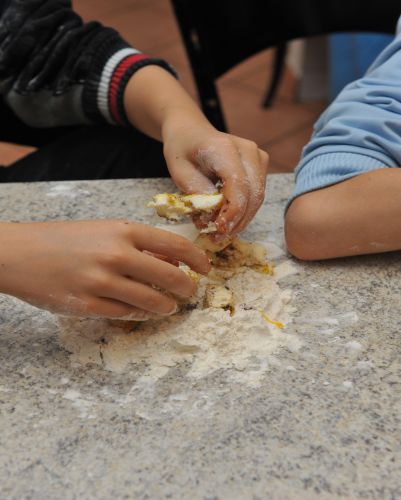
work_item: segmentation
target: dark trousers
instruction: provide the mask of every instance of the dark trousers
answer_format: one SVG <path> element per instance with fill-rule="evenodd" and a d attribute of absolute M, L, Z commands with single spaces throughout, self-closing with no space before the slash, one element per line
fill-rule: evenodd
<path fill-rule="evenodd" d="M 23 158 L 8 168 L 0 168 L 0 182 L 17 182 L 131 178 L 154 177 L 167 177 L 168 172 L 164 159 L 161 144 L 133 129 L 103 125 L 58 128 L 52 129 L 34 129 L 21 123 L 9 108 L 0 104 L 0 140 L 39 147 L 37 151 Z"/>

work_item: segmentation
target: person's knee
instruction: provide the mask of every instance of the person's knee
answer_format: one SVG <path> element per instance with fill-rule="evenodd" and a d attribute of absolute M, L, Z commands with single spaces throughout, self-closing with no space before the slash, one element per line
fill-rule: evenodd
<path fill-rule="evenodd" d="M 289 207 L 285 217 L 285 237 L 288 250 L 292 255 L 301 260 L 318 260 L 324 258 L 324 251 L 323 253 L 325 223 L 319 208 L 319 197 L 315 196 L 315 193 L 308 193 L 295 199 Z"/>

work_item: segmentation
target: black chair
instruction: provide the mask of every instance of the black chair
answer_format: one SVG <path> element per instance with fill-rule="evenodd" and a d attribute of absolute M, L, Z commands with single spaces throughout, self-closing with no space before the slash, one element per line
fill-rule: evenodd
<path fill-rule="evenodd" d="M 219 130 L 226 131 L 226 126 L 215 84 L 216 80 L 230 69 L 251 56 L 267 48 L 276 47 L 275 71 L 267 99 L 271 101 L 279 81 L 285 57 L 286 42 L 294 39 L 339 32 L 363 32 L 394 33 L 397 21 L 401 13 L 401 0 L 386 0 L 370 5 L 368 0 L 187 0 L 171 0 L 192 68 L 203 110 L 207 117 Z"/>

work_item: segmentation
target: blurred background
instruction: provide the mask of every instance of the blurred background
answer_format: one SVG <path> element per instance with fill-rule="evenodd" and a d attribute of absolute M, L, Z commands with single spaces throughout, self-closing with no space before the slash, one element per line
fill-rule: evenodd
<path fill-rule="evenodd" d="M 270 154 L 270 172 L 291 172 L 297 164 L 302 148 L 307 142 L 311 134 L 313 124 L 330 99 L 349 81 L 357 77 L 387 40 L 378 40 L 361 59 L 354 50 L 352 62 L 345 68 L 344 56 L 349 55 L 350 47 L 358 47 L 359 40 L 352 39 L 347 34 L 338 38 L 317 38 L 304 42 L 296 41 L 291 44 L 288 53 L 286 66 L 273 106 L 267 110 L 261 105 L 270 81 L 273 57 L 273 50 L 264 51 L 240 64 L 218 80 L 218 89 L 229 131 L 234 134 L 254 140 Z M 141 51 L 166 59 L 178 72 L 182 83 L 191 95 L 197 98 L 191 71 L 172 8 L 169 0 L 74 0 L 75 10 L 86 20 L 97 20 L 118 30 L 125 39 Z M 0 142 L 0 164 L 8 165 L 32 149 Z M 337 59 L 340 71 L 332 71 Z M 367 40 L 362 40 L 359 45 L 366 48 Z M 328 59 L 328 50 L 332 56 Z M 336 75 L 334 79 L 329 75 Z"/>

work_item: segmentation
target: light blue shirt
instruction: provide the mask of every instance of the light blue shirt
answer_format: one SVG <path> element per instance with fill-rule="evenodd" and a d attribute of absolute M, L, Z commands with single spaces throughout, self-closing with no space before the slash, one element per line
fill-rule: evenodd
<path fill-rule="evenodd" d="M 400 18 L 395 39 L 378 57 L 368 70 L 364 77 L 346 86 L 315 124 L 311 140 L 303 151 L 301 160 L 295 171 L 296 177 L 296 186 L 289 203 L 296 197 L 308 192 L 335 184 L 363 173 L 383 168 L 394 168 L 401 167 L 401 18 Z"/>

